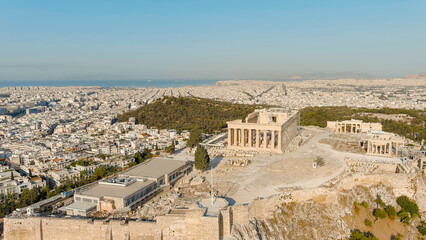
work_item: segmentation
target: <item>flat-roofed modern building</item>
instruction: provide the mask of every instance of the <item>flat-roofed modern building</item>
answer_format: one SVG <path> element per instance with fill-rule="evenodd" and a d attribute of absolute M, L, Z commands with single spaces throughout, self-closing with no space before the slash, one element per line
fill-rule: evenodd
<path fill-rule="evenodd" d="M 186 171 L 190 165 L 188 161 L 177 160 L 162 158 L 155 158 L 148 162 L 139 165 L 119 175 L 124 176 L 135 178 L 146 178 L 157 181 L 160 185 L 174 183 L 177 179 L 177 178 L 181 176 L 182 171 Z"/>
<path fill-rule="evenodd" d="M 192 164 L 188 161 L 177 160 L 162 158 L 155 158 L 138 165 L 116 176 L 100 182 L 95 185 L 77 192 L 74 196 L 74 203 L 60 209 L 71 215 L 86 215 L 92 210 L 113 212 L 116 211 L 126 211 L 134 209 L 141 204 L 152 198 L 156 194 L 162 190 L 162 186 L 172 184 L 182 176 L 188 173 L 192 170 Z"/>

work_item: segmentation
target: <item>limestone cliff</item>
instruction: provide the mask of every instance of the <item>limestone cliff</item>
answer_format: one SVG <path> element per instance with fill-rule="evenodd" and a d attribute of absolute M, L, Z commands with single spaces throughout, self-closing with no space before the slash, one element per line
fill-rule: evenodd
<path fill-rule="evenodd" d="M 365 228 L 365 225 L 357 223 L 356 218 L 361 218 L 363 224 L 364 216 L 355 216 L 359 213 L 354 212 L 354 202 L 360 202 L 364 201 L 368 202 L 372 209 L 375 207 L 374 199 L 379 194 L 385 203 L 396 206 L 396 198 L 399 192 L 406 188 L 405 184 L 411 184 L 412 193 L 409 197 L 416 199 L 417 195 L 424 193 L 424 186 L 418 186 L 414 180 L 419 179 L 424 180 L 420 177 L 416 178 L 405 177 L 406 181 L 400 183 L 401 189 L 393 188 L 388 184 L 380 183 L 366 186 L 359 185 L 343 188 L 341 184 L 336 190 L 330 189 L 318 189 L 293 191 L 291 195 L 287 194 L 272 197 L 268 199 L 255 201 L 248 206 L 251 217 L 245 221 L 238 222 L 238 217 L 234 217 L 234 223 L 230 235 L 225 238 L 226 240 L 249 239 L 348 239 L 350 235 L 351 230 Z M 417 239 L 418 232 L 415 227 L 417 222 L 408 225 L 400 223 L 398 220 L 394 220 L 392 224 L 397 224 L 399 228 L 391 229 L 381 235 L 383 236 L 392 235 L 403 233 L 405 239 Z M 259 208 L 263 208 L 266 211 L 260 215 L 254 212 L 259 212 Z M 419 204 L 423 217 L 425 209 Z M 418 187 L 422 187 L 420 192 Z M 236 208 L 236 216 L 238 212 Z M 380 232 L 379 228 L 376 232 Z M 259 203 L 265 201 L 260 205 Z"/>

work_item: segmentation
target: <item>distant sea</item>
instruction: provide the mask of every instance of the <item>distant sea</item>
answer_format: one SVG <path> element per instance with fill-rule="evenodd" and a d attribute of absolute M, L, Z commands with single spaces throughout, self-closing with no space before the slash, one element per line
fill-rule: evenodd
<path fill-rule="evenodd" d="M 22 80 L 18 81 L 4 80 L 0 80 L 0 88 L 7 87 L 17 87 L 40 86 L 62 87 L 75 86 L 97 86 L 106 88 L 115 87 L 154 87 L 163 88 L 174 87 L 193 86 L 212 85 L 219 81 L 224 81 L 222 80 L 207 80 L 203 79 L 197 80 L 190 80 L 179 79 L 175 80 Z M 267 80 L 270 81 L 280 81 L 284 82 L 291 81 L 302 81 L 300 80 L 293 80 L 283 79 L 281 80 Z"/>
<path fill-rule="evenodd" d="M 39 86 L 64 87 L 73 86 L 96 86 L 108 88 L 111 87 L 157 87 L 164 88 L 171 87 L 194 86 L 211 85 L 215 84 L 218 80 L 27 80 L 15 81 L 5 80 L 7 81 L 2 80 L 0 83 L 0 88 L 5 87 L 16 87 Z"/>

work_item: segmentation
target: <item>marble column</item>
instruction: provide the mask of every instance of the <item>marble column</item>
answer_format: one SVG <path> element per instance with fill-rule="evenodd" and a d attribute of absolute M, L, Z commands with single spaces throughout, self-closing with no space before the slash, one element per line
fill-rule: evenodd
<path fill-rule="evenodd" d="M 397 142 L 396 147 L 395 157 L 396 156 L 398 156 L 399 149 L 399 145 Z"/>
<path fill-rule="evenodd" d="M 264 141 L 264 143 L 263 141 L 264 145 L 263 148 L 267 148 L 268 141 L 267 138 L 267 130 L 265 130 L 263 131 L 264 137 L 263 136 Z"/>
<path fill-rule="evenodd" d="M 249 129 L 245 129 L 245 136 L 244 134 L 245 140 L 245 146 L 248 147 L 249 133 Z"/>
<path fill-rule="evenodd" d="M 240 146 L 240 134 L 239 130 L 241 130 L 237 128 L 236 130 L 235 128 L 236 133 L 236 137 L 235 142 L 236 140 L 236 146 Z"/>
<path fill-rule="evenodd" d="M 240 146 L 244 146 L 243 139 L 243 130 L 245 130 L 241 128 L 240 131 Z"/>
<path fill-rule="evenodd" d="M 245 145 L 245 130 L 243 127 L 241 130 L 241 146 L 244 147 Z"/>
<path fill-rule="evenodd" d="M 280 151 L 282 151 L 282 130 L 281 130 L 279 131 L 278 132 L 278 142 L 277 146 Z"/>
<path fill-rule="evenodd" d="M 248 143 L 249 147 L 251 148 L 253 144 L 253 134 L 252 129 L 248 129 L 249 136 Z"/>
<path fill-rule="evenodd" d="M 260 130 L 256 129 L 255 132 L 256 130 L 256 143 L 255 144 L 256 148 L 260 148 Z"/>
<path fill-rule="evenodd" d="M 245 134 L 244 135 L 245 139 L 244 143 L 246 147 L 248 147 L 248 143 L 249 133 L 249 129 L 246 129 L 244 130 Z"/>

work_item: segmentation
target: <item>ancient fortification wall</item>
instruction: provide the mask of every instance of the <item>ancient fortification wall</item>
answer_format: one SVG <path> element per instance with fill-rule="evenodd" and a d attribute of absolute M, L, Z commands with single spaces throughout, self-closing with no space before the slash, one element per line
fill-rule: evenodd
<path fill-rule="evenodd" d="M 161 239 L 161 234 L 160 229 L 157 228 L 155 223 L 143 222 L 130 222 L 126 224 L 123 224 L 119 221 L 112 221 L 108 223 L 104 223 L 103 221 L 90 221 L 78 219 L 48 218 L 31 217 L 27 218 L 11 218 L 5 219 L 5 240 L 28 239 L 40 240 L 53 239 L 94 239 L 92 240 L 101 239 L 109 240 L 116 239 L 124 240 L 133 239 Z"/>
<path fill-rule="evenodd" d="M 293 203 L 300 207 L 305 203 L 309 205 L 314 202 L 324 204 L 332 204 L 333 206 L 339 202 L 339 192 L 354 189 L 359 185 L 364 186 L 381 185 L 390 187 L 395 196 L 403 194 L 417 201 L 421 210 L 424 211 L 426 205 L 425 194 L 426 185 L 422 182 L 422 178 L 417 178 L 408 174 L 388 175 L 384 174 L 374 175 L 353 174 L 340 182 L 332 189 L 328 188 L 307 189 L 295 190 L 288 194 L 275 195 L 265 199 L 255 199 L 248 206 L 238 205 L 222 211 L 218 217 L 209 217 L 204 215 L 204 210 L 184 210 L 172 212 L 164 216 L 158 216 L 156 222 L 131 221 L 127 222 L 112 220 L 108 222 L 100 220 L 91 221 L 86 219 L 30 217 L 22 218 L 6 218 L 4 232 L 5 240 L 31 239 L 36 240 L 50 240 L 59 239 L 63 240 L 80 239 L 130 240 L 137 239 L 159 240 L 192 239 L 201 240 L 220 239 L 231 234 L 232 227 L 241 227 L 237 232 L 244 233 L 242 226 L 250 226 L 247 223 L 264 219 L 272 219 L 277 212 L 277 206 L 282 206 L 283 203 Z M 352 206 L 352 203 L 347 203 L 347 206 Z M 342 211 L 333 213 L 339 215 Z M 412 189 L 418 189 L 415 193 Z M 319 209 L 318 214 L 323 210 Z"/>
<path fill-rule="evenodd" d="M 130 221 L 128 222 L 112 220 L 107 222 L 100 220 L 95 221 L 84 219 L 34 217 L 18 218 L 5 218 L 5 240 L 31 239 L 38 240 L 51 240 L 58 239 L 62 240 L 81 239 L 96 240 L 100 239 L 111 240 L 122 240 L 145 239 L 151 240 L 170 239 L 198 239 L 202 240 L 219 239 L 223 238 L 224 228 L 227 235 L 230 233 L 230 226 L 224 227 L 223 217 L 221 214 L 217 217 L 210 217 L 204 216 L 204 211 L 199 210 L 189 211 L 182 214 L 171 214 L 164 216 L 159 216 L 156 222 Z M 229 211 L 224 211 L 226 218 L 226 223 L 230 224 Z"/>

